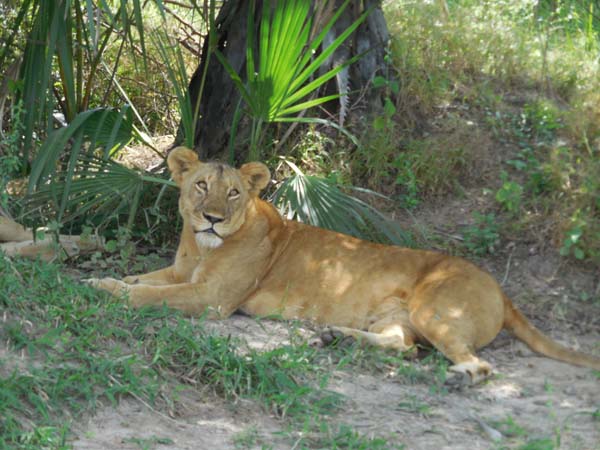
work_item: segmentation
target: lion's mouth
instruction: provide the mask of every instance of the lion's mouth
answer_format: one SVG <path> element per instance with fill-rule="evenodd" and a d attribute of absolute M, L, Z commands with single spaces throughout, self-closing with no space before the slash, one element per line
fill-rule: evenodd
<path fill-rule="evenodd" d="M 213 234 L 214 235 L 220 238 L 222 238 L 216 231 L 213 227 L 210 227 L 210 228 L 202 230 L 197 230 L 199 229 L 194 228 L 194 233 L 198 234 L 199 233 Z"/>
<path fill-rule="evenodd" d="M 224 240 L 212 227 L 207 229 L 202 230 L 198 230 L 194 228 L 196 242 L 199 247 L 210 248 L 216 248 L 222 245 Z"/>

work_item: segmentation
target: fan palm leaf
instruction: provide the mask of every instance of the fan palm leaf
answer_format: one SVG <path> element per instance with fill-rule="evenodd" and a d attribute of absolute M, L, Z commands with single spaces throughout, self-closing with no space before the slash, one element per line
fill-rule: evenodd
<path fill-rule="evenodd" d="M 411 236 L 369 204 L 357 198 L 345 193 L 338 187 L 320 177 L 305 175 L 296 165 L 289 161 L 284 161 L 292 168 L 294 175 L 285 180 L 273 195 L 272 201 L 288 219 L 295 219 L 312 225 L 329 229 L 372 241 L 392 243 L 398 245 L 410 246 L 412 242 Z M 382 195 L 366 189 L 359 189 L 364 193 L 384 198 Z"/>
<path fill-rule="evenodd" d="M 146 62 L 144 26 L 141 13 L 142 7 L 141 0 L 120 0 L 113 2 L 86 0 L 27 0 L 22 3 L 14 24 L 19 25 L 27 14 L 32 14 L 32 23 L 24 53 L 21 73 L 22 87 L 20 95 L 24 108 L 24 159 L 28 160 L 35 129 L 45 129 L 49 132 L 53 129 L 52 114 L 58 104 L 67 122 L 71 122 L 78 113 L 88 109 L 97 69 L 110 38 L 118 33 L 125 39 L 133 40 L 131 29 L 135 27 Z M 103 18 L 102 34 L 96 15 Z M 154 1 L 162 12 L 162 0 Z M 8 50 L 7 46 L 0 56 L 1 60 Z M 132 16 L 136 19 L 131 21 L 129 9 L 133 9 Z M 60 86 L 60 95 L 56 95 L 56 86 Z"/>
<path fill-rule="evenodd" d="M 347 6 L 350 0 L 346 0 L 316 38 L 310 41 L 310 33 L 312 26 L 311 3 L 304 0 L 266 1 L 263 7 L 258 39 L 258 52 L 254 51 L 255 39 L 254 32 L 255 26 L 252 12 L 255 8 L 255 0 L 252 0 L 248 17 L 248 30 L 246 56 L 246 84 L 242 81 L 241 76 L 235 71 L 221 52 L 214 52 L 228 72 L 250 110 L 250 115 L 257 120 L 265 122 L 274 122 L 289 118 L 293 114 L 338 98 L 340 93 L 306 100 L 306 98 L 363 55 L 358 55 L 317 77 L 312 79 L 326 60 L 356 29 L 366 18 L 370 11 L 366 11 L 327 47 L 317 54 L 317 50 L 322 43 L 325 36 Z M 255 52 L 259 61 L 255 62 Z"/>
<path fill-rule="evenodd" d="M 28 196 L 25 205 L 27 211 L 38 211 L 50 206 L 51 210 L 56 211 L 57 215 L 56 219 L 60 224 L 83 218 L 103 222 L 112 217 L 119 214 L 127 214 L 129 227 L 132 223 L 140 204 L 141 195 L 148 185 L 175 186 L 173 182 L 163 178 L 152 176 L 124 166 L 112 160 L 83 155 L 73 162 L 74 171 L 57 175 L 54 182 L 47 184 Z"/>
<path fill-rule="evenodd" d="M 100 147 L 103 149 L 103 158 L 107 158 L 111 151 L 126 144 L 132 137 L 133 131 L 130 108 L 124 107 L 120 112 L 111 108 L 99 108 L 86 111 L 76 116 L 72 122 L 66 126 L 53 131 L 43 143 L 36 158 L 33 162 L 29 179 L 29 194 L 44 183 L 50 180 L 56 172 L 60 165 L 62 156 L 66 149 L 70 149 L 70 160 L 78 160 L 79 153 L 93 151 Z M 85 141 L 88 146 L 83 146 Z M 68 145 L 72 140 L 72 145 Z"/>

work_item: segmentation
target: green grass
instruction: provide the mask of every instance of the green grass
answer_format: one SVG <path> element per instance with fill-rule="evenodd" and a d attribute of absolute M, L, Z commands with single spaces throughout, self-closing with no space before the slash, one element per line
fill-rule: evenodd
<path fill-rule="evenodd" d="M 124 397 L 134 398 L 159 411 L 176 411 L 179 390 L 184 385 L 189 389 L 201 387 L 233 402 L 240 398 L 250 399 L 263 406 L 266 412 L 283 420 L 288 430 L 282 437 L 298 443 L 298 448 L 313 448 L 317 444 L 323 448 L 381 449 L 394 448 L 383 438 L 363 435 L 349 426 L 330 424 L 330 419 L 339 411 L 345 398 L 327 389 L 329 377 L 333 371 L 348 368 L 355 371 L 373 364 L 382 370 L 397 369 L 400 378 L 414 382 L 428 382 L 427 370 L 411 369 L 399 356 L 354 347 L 350 350 L 315 349 L 297 337 L 293 322 L 290 327 L 290 344 L 266 351 L 255 350 L 239 339 L 207 333 L 201 320 L 190 320 L 167 308 L 130 309 L 122 300 L 114 299 L 79 282 L 66 274 L 67 266 L 0 257 L 0 305 L 6 317 L 0 326 L 0 339 L 8 344 L 10 350 L 0 360 L 0 448 L 30 449 L 47 448 L 57 449 L 70 448 L 71 426 L 74 417 L 93 413 L 98 408 L 117 404 Z M 240 449 L 262 439 L 257 433 L 249 432 L 234 439 Z M 142 448 L 153 448 L 163 437 L 131 441 Z"/>
<path fill-rule="evenodd" d="M 289 440 L 294 444 L 294 448 L 305 450 L 311 449 L 354 450 L 401 450 L 405 448 L 403 444 L 390 443 L 387 439 L 374 436 L 368 436 L 358 431 L 353 427 L 344 423 L 334 426 L 329 425 L 327 422 L 318 422 L 311 418 L 307 418 L 301 431 L 289 431 L 286 433 Z"/>
<path fill-rule="evenodd" d="M 306 414 L 315 415 L 335 411 L 342 398 L 326 389 L 327 377 L 312 361 L 317 351 L 307 345 L 284 346 L 268 351 L 251 350 L 240 340 L 206 333 L 201 321 L 191 321 L 166 308 L 133 310 L 124 304 L 73 280 L 62 272 L 62 267 L 1 257 L 0 262 L 0 305 L 6 313 L 6 321 L 0 329 L 0 338 L 9 344 L 13 352 L 25 354 L 25 359 L 0 359 L 0 448 L 28 448 L 64 446 L 69 433 L 69 417 L 93 411 L 100 405 L 116 404 L 123 395 L 133 396 L 160 409 L 174 402 L 177 384 L 207 385 L 217 394 L 233 400 L 239 397 L 253 398 L 278 417 L 293 417 Z"/>
<path fill-rule="evenodd" d="M 325 358 L 329 364 L 334 364 L 335 368 L 377 374 L 383 374 L 404 384 L 426 384 L 434 394 L 446 394 L 445 384 L 448 361 L 441 353 L 434 349 L 420 349 L 419 361 L 407 359 L 405 354 L 392 350 L 366 345 L 362 345 L 354 341 L 351 345 L 335 344 L 325 353 L 320 354 L 319 358 Z"/>
<path fill-rule="evenodd" d="M 500 236 L 499 229 L 500 228 L 494 213 L 482 214 L 474 211 L 473 215 L 474 223 L 463 230 L 464 242 L 465 247 L 471 254 L 480 256 L 494 253 L 495 249 L 498 245 Z"/>
<path fill-rule="evenodd" d="M 427 193 L 446 195 L 453 193 L 453 187 L 447 183 L 480 176 L 483 162 L 488 160 L 494 173 L 481 178 L 493 192 L 504 218 L 516 223 L 519 234 L 531 229 L 536 237 L 555 244 L 561 255 L 597 265 L 600 261 L 600 166 L 598 157 L 600 138 L 600 67 L 597 56 L 600 45 L 600 23 L 591 2 L 533 2 L 522 0 L 511 2 L 458 0 L 445 2 L 390 2 L 385 11 L 391 38 L 389 79 L 399 81 L 397 93 L 392 97 L 396 107 L 390 137 L 360 161 L 368 170 L 373 163 L 378 170 L 370 170 L 370 183 L 375 186 L 384 181 L 397 174 L 405 206 L 416 206 Z M 473 124 L 466 133 L 444 143 L 461 129 L 461 121 Z M 396 161 L 396 171 L 390 171 L 391 154 L 401 155 Z M 502 152 L 502 162 L 496 162 L 491 152 Z M 434 158 L 428 158 L 425 150 L 432 152 Z M 499 186 L 497 181 L 503 172 L 504 176 Z"/>

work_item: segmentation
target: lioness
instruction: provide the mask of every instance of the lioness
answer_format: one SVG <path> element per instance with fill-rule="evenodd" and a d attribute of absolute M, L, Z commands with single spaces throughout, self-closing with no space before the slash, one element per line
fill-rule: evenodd
<path fill-rule="evenodd" d="M 261 163 L 245 163 L 239 170 L 220 163 L 201 163 L 195 152 L 180 146 L 169 154 L 168 164 L 174 180 L 180 188 L 179 210 L 183 218 L 183 229 L 174 264 L 170 267 L 143 275 L 126 277 L 122 281 L 110 278 L 90 280 L 93 285 L 115 294 L 127 293 L 132 306 L 165 304 L 189 314 L 201 314 L 207 311 L 213 316 L 226 317 L 238 309 L 252 315 L 280 315 L 284 318 L 304 318 L 332 326 L 340 332 L 382 347 L 408 351 L 418 342 L 429 342 L 454 363 L 450 368 L 468 382 L 477 383 L 491 374 L 491 365 L 475 356 L 475 351 L 491 342 L 503 327 L 508 329 L 537 352 L 555 359 L 600 370 L 600 359 L 565 348 L 541 333 L 519 312 L 490 275 L 464 259 L 439 253 L 377 244 L 296 222 L 284 220 L 273 206 L 257 197 L 270 180 L 269 170 Z"/>

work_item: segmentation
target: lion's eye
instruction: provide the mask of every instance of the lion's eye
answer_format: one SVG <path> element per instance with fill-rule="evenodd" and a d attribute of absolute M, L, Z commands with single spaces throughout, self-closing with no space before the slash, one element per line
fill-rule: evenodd
<path fill-rule="evenodd" d="M 237 189 L 233 189 L 229 191 L 229 197 L 231 197 L 231 198 L 239 196 L 239 191 Z"/>
<path fill-rule="evenodd" d="M 207 185 L 205 181 L 198 181 L 196 184 L 196 188 L 199 190 L 203 190 L 203 191 L 207 190 Z"/>

